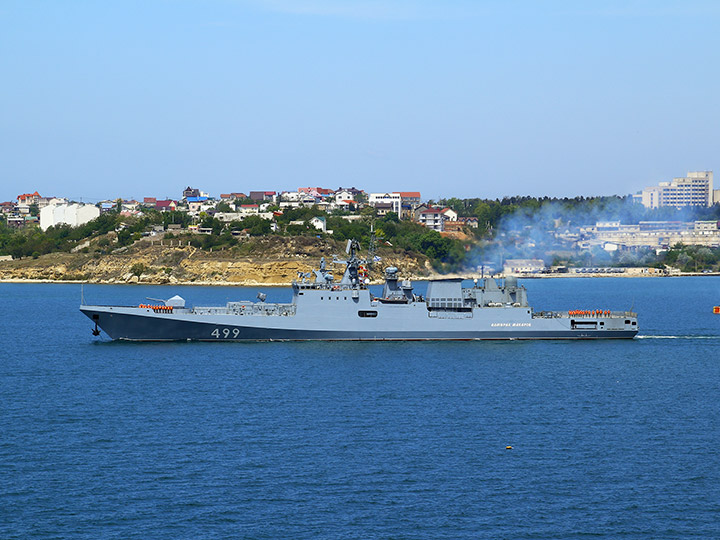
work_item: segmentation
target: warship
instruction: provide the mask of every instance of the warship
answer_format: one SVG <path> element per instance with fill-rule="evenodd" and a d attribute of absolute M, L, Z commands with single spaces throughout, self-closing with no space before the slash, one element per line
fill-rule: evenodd
<path fill-rule="evenodd" d="M 528 304 L 526 289 L 513 277 L 506 277 L 501 284 L 493 278 L 477 279 L 469 286 L 463 286 L 463 279 L 437 279 L 429 281 L 425 295 L 415 295 L 411 281 L 399 279 L 397 267 L 385 267 L 383 292 L 378 297 L 370 291 L 368 270 L 374 260 L 360 258 L 358 241 L 348 240 L 345 260 L 333 259 L 333 263 L 346 265 L 342 277 L 337 282 L 323 259 L 318 269 L 300 275 L 292 284 L 292 301 L 288 303 L 268 303 L 263 293 L 258 293 L 258 301 L 238 301 L 215 307 L 189 307 L 179 295 L 157 303 L 134 306 L 105 306 L 81 304 L 80 309 L 95 325 L 92 331 L 98 337 L 103 330 L 112 340 L 149 341 L 252 341 L 337 340 L 374 341 L 393 340 L 488 340 L 633 338 L 638 332 L 637 313 L 599 309 L 559 311 L 534 311 Z"/>

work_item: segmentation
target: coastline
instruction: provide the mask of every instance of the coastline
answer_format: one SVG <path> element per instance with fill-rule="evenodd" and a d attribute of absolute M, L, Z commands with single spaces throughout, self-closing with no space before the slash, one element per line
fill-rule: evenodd
<path fill-rule="evenodd" d="M 135 279 L 125 280 L 120 279 L 102 280 L 86 279 L 82 280 L 60 279 L 0 278 L 0 283 L 29 284 L 79 284 L 102 285 L 127 285 L 178 286 L 208 286 L 231 287 L 290 287 L 293 282 L 281 282 L 250 280 L 237 281 L 215 280 L 201 280 L 187 281 L 183 280 L 167 281 L 139 280 Z M 570 278 L 587 279 L 620 278 L 666 278 L 689 277 L 715 277 L 720 276 L 720 272 L 679 272 L 671 274 L 642 274 L 638 273 L 634 274 L 627 273 L 613 274 L 598 273 L 594 274 L 576 274 L 572 273 L 560 274 L 532 274 L 514 276 L 520 279 L 566 279 Z M 411 276 L 407 278 L 414 282 L 429 281 L 435 279 L 484 279 L 478 274 L 455 274 L 437 274 L 426 276 Z M 381 285 L 384 280 L 373 280 L 370 285 Z M 493 278 L 500 279 L 506 277 L 497 273 Z"/>

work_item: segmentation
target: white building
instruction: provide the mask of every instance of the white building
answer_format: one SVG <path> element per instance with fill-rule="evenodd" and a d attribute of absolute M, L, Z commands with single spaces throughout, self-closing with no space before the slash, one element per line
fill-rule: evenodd
<path fill-rule="evenodd" d="M 334 195 L 336 204 L 340 204 L 344 201 L 355 201 L 355 196 L 353 191 L 344 189 L 342 190 L 336 191 Z"/>
<path fill-rule="evenodd" d="M 311 218 L 309 222 L 311 226 L 312 226 L 321 231 L 324 232 L 332 233 L 332 231 L 328 231 L 327 227 L 326 218 L 321 216 L 320 217 L 316 216 L 316 217 Z"/>
<path fill-rule="evenodd" d="M 660 182 L 658 186 L 652 186 L 644 189 L 634 197 L 636 201 L 641 202 L 646 208 L 701 206 L 710 206 L 714 205 L 713 177 L 713 171 L 703 171 L 699 172 L 688 172 L 686 177 L 675 178 L 670 182 Z"/>
<path fill-rule="evenodd" d="M 539 259 L 508 259 L 504 262 L 503 273 L 506 275 L 513 275 L 533 273 L 540 273 L 546 268 L 543 260 Z"/>
<path fill-rule="evenodd" d="M 580 228 L 581 234 L 587 238 L 585 245 L 578 243 L 578 247 L 589 248 L 596 244 L 602 246 L 608 251 L 607 244 L 616 245 L 618 249 L 629 249 L 641 247 L 666 248 L 679 243 L 687 245 L 697 245 L 709 247 L 720 247 L 720 231 L 717 221 L 699 221 L 691 222 L 669 221 L 642 221 L 637 224 L 622 224 L 618 222 L 599 222 L 593 227 L 586 227 Z"/>
<path fill-rule="evenodd" d="M 451 209 L 446 207 L 444 208 L 429 208 L 422 210 L 418 214 L 417 221 L 419 223 L 427 228 L 442 232 L 445 230 L 445 221 L 457 221 L 458 217 L 457 213 Z"/>
<path fill-rule="evenodd" d="M 47 230 L 49 227 L 61 224 L 67 224 L 74 227 L 84 224 L 100 216 L 100 209 L 95 206 L 78 204 L 64 204 L 50 205 L 46 206 L 40 210 L 40 226 L 43 231 Z"/>
<path fill-rule="evenodd" d="M 391 204 L 393 213 L 394 211 L 399 217 L 401 213 L 402 199 L 400 193 L 369 193 L 368 204 L 374 207 L 380 204 Z"/>

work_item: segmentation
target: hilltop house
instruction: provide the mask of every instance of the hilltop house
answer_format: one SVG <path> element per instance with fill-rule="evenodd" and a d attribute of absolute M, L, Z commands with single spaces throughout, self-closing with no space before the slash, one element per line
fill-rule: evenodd
<path fill-rule="evenodd" d="M 163 212 L 174 211 L 177 209 L 177 203 L 172 200 L 157 200 L 156 203 L 155 208 L 159 211 Z"/>
<path fill-rule="evenodd" d="M 188 186 L 183 190 L 182 195 L 182 199 L 186 200 L 190 198 L 194 198 L 203 196 L 199 189 L 195 188 L 192 188 Z"/>
<path fill-rule="evenodd" d="M 233 193 L 221 194 L 220 196 L 220 200 L 224 202 L 232 201 L 240 199 L 244 199 L 248 198 L 244 193 L 240 192 L 231 192 Z"/>
<path fill-rule="evenodd" d="M 456 221 L 458 218 L 457 213 L 453 210 L 449 208 L 443 208 L 433 207 L 419 210 L 417 214 L 417 221 L 421 224 L 428 228 L 441 232 L 445 230 L 445 226 L 444 225 L 446 221 Z"/>
<path fill-rule="evenodd" d="M 257 202 L 268 201 L 274 201 L 278 194 L 274 191 L 250 191 L 249 198 Z"/>

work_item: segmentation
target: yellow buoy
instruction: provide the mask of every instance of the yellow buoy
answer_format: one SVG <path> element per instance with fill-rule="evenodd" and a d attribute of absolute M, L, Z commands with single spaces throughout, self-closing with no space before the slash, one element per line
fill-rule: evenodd
<path fill-rule="evenodd" d="M 510 450 L 514 448 L 513 447 L 509 445 L 507 447 L 506 445 L 506 450 Z"/>

